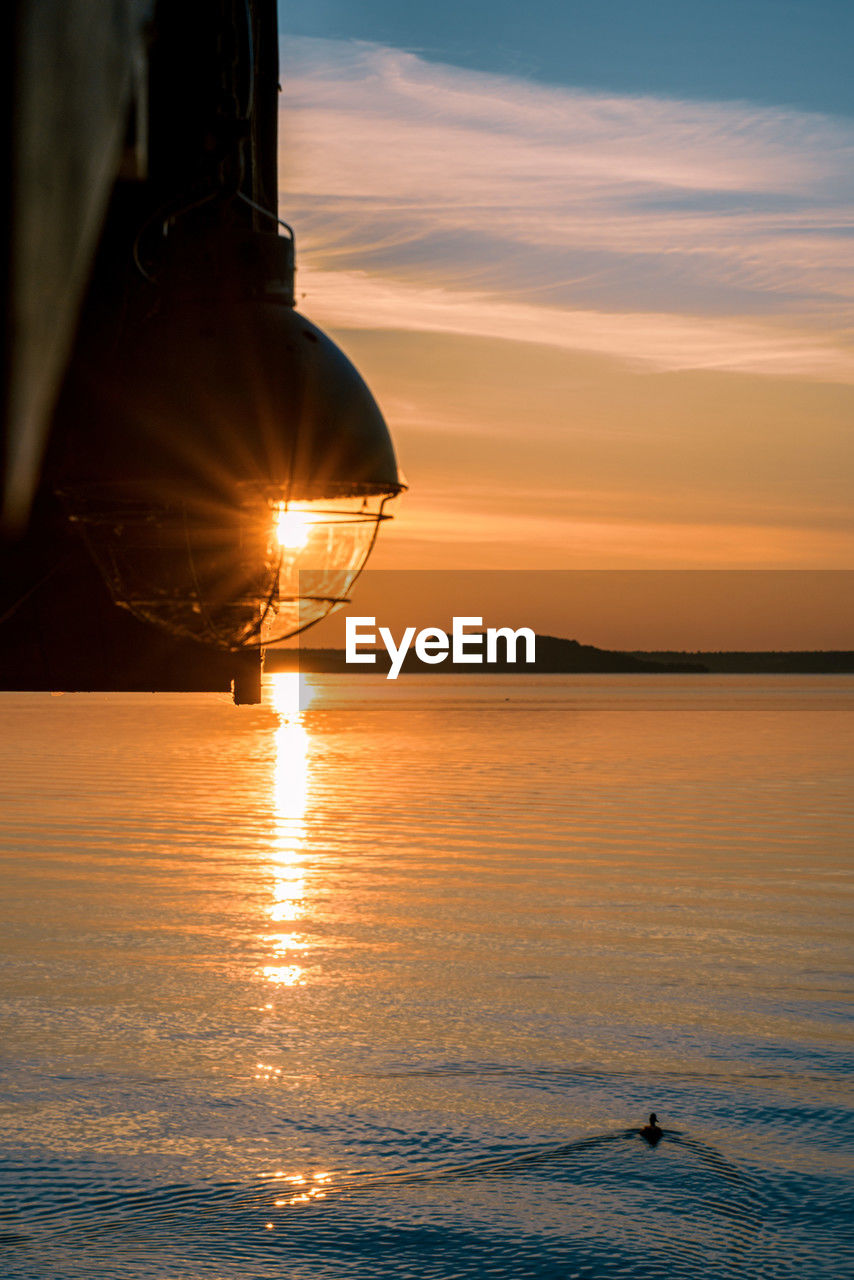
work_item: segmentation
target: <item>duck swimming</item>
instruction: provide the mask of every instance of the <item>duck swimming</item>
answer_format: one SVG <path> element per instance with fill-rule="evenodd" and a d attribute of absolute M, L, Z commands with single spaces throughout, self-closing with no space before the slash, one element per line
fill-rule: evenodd
<path fill-rule="evenodd" d="M 659 1126 L 657 1122 L 657 1117 L 655 1113 L 650 1113 L 648 1124 L 642 1127 L 639 1131 L 640 1135 L 653 1147 L 657 1145 L 663 1135 L 663 1131 Z"/>

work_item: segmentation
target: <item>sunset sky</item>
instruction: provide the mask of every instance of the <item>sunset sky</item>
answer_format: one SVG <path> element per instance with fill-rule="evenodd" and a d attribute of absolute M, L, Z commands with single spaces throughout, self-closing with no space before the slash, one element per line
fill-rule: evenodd
<path fill-rule="evenodd" d="M 411 488 L 371 560 L 374 568 L 604 569 L 840 569 L 854 566 L 851 517 L 854 350 L 851 327 L 854 106 L 848 57 L 854 38 L 854 8 L 841 0 L 629 0 L 441 3 L 408 7 L 386 0 L 332 1 L 280 7 L 282 58 L 280 211 L 297 228 L 299 305 L 352 355 L 385 411 Z"/>

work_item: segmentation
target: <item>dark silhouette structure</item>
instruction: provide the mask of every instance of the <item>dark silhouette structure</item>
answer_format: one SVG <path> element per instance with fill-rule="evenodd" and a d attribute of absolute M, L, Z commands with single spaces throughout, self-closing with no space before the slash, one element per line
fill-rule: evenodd
<path fill-rule="evenodd" d="M 385 422 L 364 383 L 334 343 L 293 310 L 293 232 L 282 236 L 277 217 L 278 38 L 275 0 L 119 0 L 105 9 L 82 0 L 13 0 L 2 16 L 8 129 L 5 154 L 8 239 L 5 246 L 0 589 L 0 689 L 229 690 L 242 702 L 260 699 L 261 652 L 275 614 L 283 637 L 343 599 L 372 545 L 384 501 L 402 488 Z M 272 513 L 301 499 L 326 499 L 339 525 L 347 508 L 349 559 L 308 591 L 311 615 L 300 615 L 303 593 L 281 588 L 283 551 L 272 536 Z"/>

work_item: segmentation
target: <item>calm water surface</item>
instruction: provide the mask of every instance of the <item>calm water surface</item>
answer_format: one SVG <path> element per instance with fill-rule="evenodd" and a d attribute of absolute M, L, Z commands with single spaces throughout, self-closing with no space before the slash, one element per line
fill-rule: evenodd
<path fill-rule="evenodd" d="M 311 677 L 300 710 L 292 676 L 273 677 L 261 708 L 235 708 L 220 695 L 1 695 L 0 830 L 3 853 L 2 1277 L 81 1278 L 585 1277 L 842 1277 L 854 1271 L 848 1208 L 851 1130 L 848 903 L 854 823 L 854 680 L 842 678 L 660 677 L 372 678 Z M 636 1133 L 651 1109 L 666 1129 L 654 1150 Z"/>

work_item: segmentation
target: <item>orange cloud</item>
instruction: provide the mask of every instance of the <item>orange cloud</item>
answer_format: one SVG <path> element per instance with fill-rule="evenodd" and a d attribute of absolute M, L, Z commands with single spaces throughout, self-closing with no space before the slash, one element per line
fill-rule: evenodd
<path fill-rule="evenodd" d="M 285 41 L 280 202 L 298 230 L 298 290 L 310 315 L 331 328 L 354 355 L 390 418 L 413 489 L 376 553 L 377 563 L 396 565 L 850 565 L 850 509 L 852 348 L 854 127 L 850 121 L 780 108 L 598 94 L 461 70 L 379 46 L 296 39 Z"/>
<path fill-rule="evenodd" d="M 840 348 L 817 333 L 801 332 L 778 323 L 639 312 L 611 312 L 553 307 L 504 300 L 500 296 L 399 281 L 357 272 L 307 269 L 300 272 L 300 287 L 310 295 L 314 317 L 322 324 L 339 327 L 426 331 L 501 339 L 606 355 L 647 363 L 659 369 L 722 369 L 790 377 L 807 377 L 854 384 L 854 352 Z"/>

